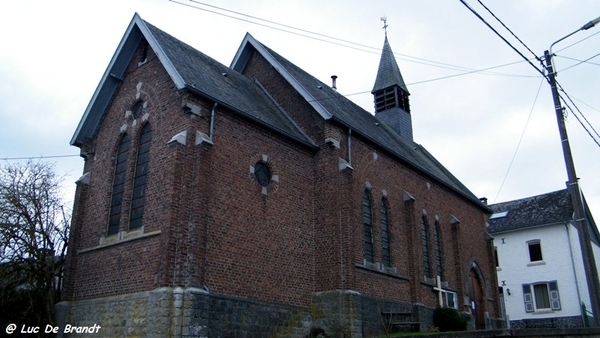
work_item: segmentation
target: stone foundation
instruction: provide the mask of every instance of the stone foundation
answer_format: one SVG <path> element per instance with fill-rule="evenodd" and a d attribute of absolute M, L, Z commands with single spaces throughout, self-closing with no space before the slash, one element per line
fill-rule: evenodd
<path fill-rule="evenodd" d="M 534 319 L 512 320 L 510 321 L 511 329 L 544 329 L 549 328 L 556 329 L 579 328 L 583 328 L 584 326 L 583 320 L 581 316 L 573 316 L 571 317 L 567 317 L 545 318 Z"/>
<path fill-rule="evenodd" d="M 200 289 L 190 288 L 161 288 L 150 292 L 144 292 L 128 295 L 73 302 L 62 302 L 56 305 L 57 322 L 61 329 L 60 337 L 65 336 L 63 329 L 65 325 L 84 326 L 100 325 L 101 329 L 95 337 L 247 337 L 301 337 L 307 335 L 310 331 L 312 321 L 308 309 L 280 304 L 263 302 L 212 294 Z M 76 333 L 68 337 L 79 337 Z"/>
<path fill-rule="evenodd" d="M 71 302 L 61 302 L 56 305 L 57 323 L 61 329 L 58 337 L 66 336 L 63 329 L 67 324 L 80 327 L 97 325 L 101 327 L 95 337 L 175 337 L 179 338 L 228 337 L 283 337 L 296 338 L 307 337 L 312 329 L 322 329 L 328 337 L 361 337 L 393 331 L 426 331 L 432 326 L 433 308 L 421 305 L 364 296 L 357 292 L 349 290 L 336 290 L 314 293 L 311 306 L 307 308 L 276 303 L 252 300 L 210 293 L 202 289 L 192 288 L 160 288 L 152 291 L 90 300 Z M 414 324 L 395 326 L 392 331 L 386 324 L 392 314 L 405 316 L 405 320 Z M 70 337 L 88 336 L 85 334 L 70 333 Z"/>

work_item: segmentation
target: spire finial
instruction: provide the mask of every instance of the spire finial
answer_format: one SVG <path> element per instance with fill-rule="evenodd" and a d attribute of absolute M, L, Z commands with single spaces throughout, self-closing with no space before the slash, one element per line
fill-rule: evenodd
<path fill-rule="evenodd" d="M 387 35 L 387 26 L 388 28 L 387 22 L 387 18 L 386 16 L 382 16 L 380 19 L 384 24 L 383 28 L 385 32 L 386 37 Z"/>

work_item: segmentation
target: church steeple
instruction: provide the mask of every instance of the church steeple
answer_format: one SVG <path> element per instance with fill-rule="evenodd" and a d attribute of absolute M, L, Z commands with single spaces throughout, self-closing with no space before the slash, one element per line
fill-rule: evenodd
<path fill-rule="evenodd" d="M 382 19 L 386 33 L 379 66 L 375 83 L 372 92 L 374 96 L 375 112 L 375 116 L 387 124 L 401 136 L 411 142 L 413 141 L 412 128 L 412 124 L 410 112 L 409 97 L 410 94 L 402 77 L 400 70 L 388 41 L 387 36 L 387 26 L 385 16 Z"/>

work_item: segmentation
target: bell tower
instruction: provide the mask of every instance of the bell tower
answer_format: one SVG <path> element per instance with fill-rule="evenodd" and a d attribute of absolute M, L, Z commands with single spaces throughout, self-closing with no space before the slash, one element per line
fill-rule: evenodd
<path fill-rule="evenodd" d="M 381 17 L 382 21 L 384 22 L 385 38 L 376 79 L 372 92 L 374 96 L 375 116 L 391 127 L 399 135 L 408 141 L 413 143 L 412 123 L 410 111 L 409 96 L 410 94 L 404 82 L 387 37 L 387 18 Z"/>

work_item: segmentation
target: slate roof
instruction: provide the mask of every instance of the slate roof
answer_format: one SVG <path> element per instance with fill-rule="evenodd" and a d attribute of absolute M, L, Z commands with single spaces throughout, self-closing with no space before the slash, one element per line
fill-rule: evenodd
<path fill-rule="evenodd" d="M 539 227 L 573 221 L 574 210 L 569 192 L 565 189 L 549 193 L 506 202 L 494 204 L 489 206 L 494 213 L 488 223 L 489 225 L 488 229 L 491 234 L 507 232 Z M 600 245 L 600 234 L 584 197 L 583 203 L 591 240 L 598 245 Z M 506 216 L 494 218 L 494 215 L 506 212 Z"/>
<path fill-rule="evenodd" d="M 397 63 L 386 35 L 383 47 L 376 79 L 372 92 L 373 93 L 392 86 L 397 85 L 405 91 L 409 93 L 400 71 Z"/>
<path fill-rule="evenodd" d="M 413 142 L 409 142 L 400 136 L 382 121 L 345 97 L 332 88 L 317 79 L 269 48 L 263 45 L 248 34 L 244 40 L 232 64 L 232 68 L 242 72 L 248 56 L 255 50 L 261 53 L 296 89 L 325 119 L 330 119 L 352 130 L 353 135 L 358 134 L 374 143 L 406 164 L 466 198 L 488 213 L 490 211 L 485 205 L 422 146 Z"/>
<path fill-rule="evenodd" d="M 92 137 L 96 131 L 112 97 L 116 92 L 119 83 L 114 79 L 120 77 L 114 73 L 124 74 L 124 69 L 119 72 L 113 71 L 121 64 L 128 64 L 132 54 L 141 38 L 146 39 L 179 89 L 187 89 L 222 105 L 281 134 L 310 147 L 316 148 L 315 144 L 303 132 L 277 105 L 263 89 L 255 82 L 200 52 L 143 20 L 136 13 L 95 94 L 90 103 L 71 142 L 72 145 L 81 146 L 85 137 Z"/>
<path fill-rule="evenodd" d="M 456 192 L 486 212 L 490 211 L 486 206 L 424 148 L 416 143 L 406 141 L 380 120 L 317 79 L 254 39 L 251 35 L 247 34 L 235 57 L 231 67 L 227 67 L 141 19 L 136 12 L 133 18 L 82 118 L 70 143 L 81 148 L 85 139 L 94 136 L 129 64 L 141 39 L 146 39 L 174 82 L 178 89 L 186 89 L 205 97 L 304 145 L 316 149 L 316 143 L 307 136 L 271 98 L 260 85 L 241 74 L 246 61 L 254 50 L 259 51 L 271 64 L 305 99 L 324 119 L 333 121 L 352 130 L 353 135 L 358 134 L 374 143 L 412 168 L 444 186 Z"/>
<path fill-rule="evenodd" d="M 572 220 L 574 211 L 568 191 L 566 189 L 545 194 L 491 205 L 489 207 L 497 214 L 504 212 L 508 212 L 506 216 L 489 220 L 489 232 L 492 233 L 511 231 L 515 230 L 565 222 Z"/>

